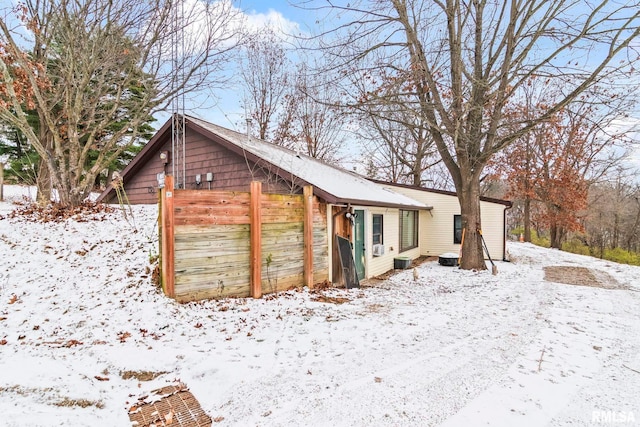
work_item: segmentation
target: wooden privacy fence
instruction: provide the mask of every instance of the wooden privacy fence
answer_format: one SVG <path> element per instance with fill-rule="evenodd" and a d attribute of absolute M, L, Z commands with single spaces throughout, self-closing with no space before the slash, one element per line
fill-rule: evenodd
<path fill-rule="evenodd" d="M 251 182 L 251 192 L 241 192 L 173 189 L 173 176 L 167 176 L 160 198 L 161 234 L 160 243 L 162 287 L 165 293 L 181 302 L 232 296 L 260 298 L 263 293 L 270 293 L 304 285 L 310 287 L 328 279 L 327 212 L 320 209 L 321 205 L 313 195 L 312 186 L 305 187 L 302 195 L 262 194 L 260 182 Z"/>

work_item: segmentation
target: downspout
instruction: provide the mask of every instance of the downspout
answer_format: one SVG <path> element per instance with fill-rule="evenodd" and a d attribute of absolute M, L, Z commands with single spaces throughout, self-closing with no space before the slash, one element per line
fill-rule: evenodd
<path fill-rule="evenodd" d="M 502 261 L 506 262 L 510 262 L 506 257 L 506 249 L 507 231 L 507 227 L 506 216 L 507 210 L 511 209 L 513 206 L 513 204 L 508 205 L 503 211 L 503 257 Z"/>

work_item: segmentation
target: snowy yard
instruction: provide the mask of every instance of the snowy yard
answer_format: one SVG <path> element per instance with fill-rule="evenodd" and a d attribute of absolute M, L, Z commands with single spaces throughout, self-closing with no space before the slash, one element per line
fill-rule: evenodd
<path fill-rule="evenodd" d="M 293 291 L 260 299 L 233 299 L 181 305 L 163 296 L 152 284 L 149 259 L 157 253 L 155 207 L 134 207 L 134 217 L 125 222 L 122 213 L 98 214 L 92 221 L 37 222 L 5 216 L 16 206 L 7 200 L 0 209 L 0 313 L 0 424 L 10 426 L 129 426 L 128 409 L 153 389 L 183 382 L 218 426 L 529 426 L 640 425 L 640 269 L 519 243 L 508 245 L 512 263 L 498 262 L 499 274 L 465 271 L 428 261 L 420 266 L 417 282 L 409 270 L 357 290 Z M 622 290 L 570 285 L 544 281 L 544 266 L 586 267 L 597 277 L 615 280 Z"/>

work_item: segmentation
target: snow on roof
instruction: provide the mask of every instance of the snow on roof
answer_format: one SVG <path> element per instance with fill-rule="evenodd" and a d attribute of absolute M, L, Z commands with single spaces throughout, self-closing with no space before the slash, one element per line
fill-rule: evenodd
<path fill-rule="evenodd" d="M 246 135 L 187 115 L 188 120 L 206 130 L 222 137 L 230 143 L 268 162 L 278 168 L 285 171 L 344 202 L 367 205 L 394 206 L 412 207 L 418 209 L 430 209 L 431 207 L 409 197 L 396 192 L 380 183 L 374 183 L 359 175 L 331 165 L 319 160 L 267 142 Z"/>

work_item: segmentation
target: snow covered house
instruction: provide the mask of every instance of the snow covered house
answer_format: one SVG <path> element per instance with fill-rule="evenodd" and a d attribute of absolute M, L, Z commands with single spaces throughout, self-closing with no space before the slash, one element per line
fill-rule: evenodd
<path fill-rule="evenodd" d="M 172 137 L 172 120 L 168 121 L 120 174 L 129 201 L 134 204 L 158 203 L 159 178 L 165 174 L 174 176 L 176 189 L 247 191 L 252 181 L 261 181 L 264 193 L 301 194 L 304 186 L 312 186 L 325 222 L 327 249 L 326 276 L 330 282 L 344 283 L 345 277 L 340 258 L 338 235 L 349 243 L 358 279 L 364 279 L 379 275 L 398 266 L 399 261 L 414 259 L 422 255 L 436 256 L 443 252 L 459 252 L 459 207 L 455 193 L 439 191 L 369 180 L 359 175 L 295 152 L 213 124 L 197 118 L 185 116 L 183 131 L 184 143 L 177 153 Z M 505 211 L 510 205 L 508 201 L 485 199 L 482 206 L 484 231 L 492 257 L 499 259 L 504 258 L 505 228 Z M 111 185 L 99 196 L 99 201 L 113 204 L 116 200 L 116 193 Z"/>

